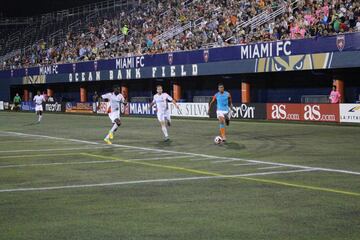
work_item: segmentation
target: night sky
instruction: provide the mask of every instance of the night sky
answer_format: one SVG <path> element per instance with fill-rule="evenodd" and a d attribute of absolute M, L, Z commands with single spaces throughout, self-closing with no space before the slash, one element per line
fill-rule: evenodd
<path fill-rule="evenodd" d="M 59 10 L 85 5 L 89 3 L 100 2 L 102 0 L 26 0 L 7 0 L 1 2 L 0 7 L 0 16 L 7 17 L 22 17 L 38 15 Z"/>

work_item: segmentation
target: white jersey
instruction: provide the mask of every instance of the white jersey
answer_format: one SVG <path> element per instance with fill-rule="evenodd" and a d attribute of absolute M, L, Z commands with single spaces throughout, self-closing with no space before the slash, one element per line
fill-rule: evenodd
<path fill-rule="evenodd" d="M 108 99 L 109 101 L 110 108 L 110 112 L 115 112 L 120 111 L 121 107 L 120 108 L 120 103 L 124 103 L 125 101 L 125 99 L 122 94 L 115 95 L 114 93 L 109 93 L 102 95 L 103 100 L 104 99 Z"/>
<path fill-rule="evenodd" d="M 157 114 L 166 112 L 168 109 L 168 101 L 173 101 L 173 98 L 166 93 L 161 93 L 163 94 L 155 94 L 153 98 L 153 103 L 156 103 L 157 110 Z"/>
<path fill-rule="evenodd" d="M 37 94 L 35 97 L 34 95 L 33 101 L 34 101 L 36 105 L 42 105 L 43 102 L 45 102 L 45 97 L 44 99 L 43 95 L 38 96 Z"/>

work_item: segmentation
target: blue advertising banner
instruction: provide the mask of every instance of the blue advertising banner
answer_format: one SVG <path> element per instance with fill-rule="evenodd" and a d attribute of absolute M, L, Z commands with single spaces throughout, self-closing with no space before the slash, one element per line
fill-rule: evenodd
<path fill-rule="evenodd" d="M 314 38 L 308 39 L 280 41 L 251 44 L 209 49 L 168 53 L 162 54 L 137 56 L 106 60 L 93 61 L 68 64 L 61 64 L 22 69 L 4 71 L 0 71 L 0 78 L 19 77 L 42 75 L 75 74 L 75 73 L 92 72 L 112 70 L 116 71 L 119 70 L 123 71 L 126 76 L 128 70 L 132 72 L 132 78 L 136 79 L 137 73 L 144 68 L 150 69 L 151 72 L 155 71 L 156 77 L 165 77 L 163 73 L 167 67 L 171 72 L 170 66 L 188 66 L 211 63 L 234 61 L 256 61 L 259 59 L 278 58 L 282 58 L 299 55 L 301 56 L 309 54 L 347 52 L 355 52 L 360 51 L 360 33 L 340 34 L 336 36 Z M 185 73 L 185 69 L 181 69 Z"/>
<path fill-rule="evenodd" d="M 25 101 L 21 103 L 21 110 L 24 111 L 35 111 L 35 103 L 31 101 Z"/>

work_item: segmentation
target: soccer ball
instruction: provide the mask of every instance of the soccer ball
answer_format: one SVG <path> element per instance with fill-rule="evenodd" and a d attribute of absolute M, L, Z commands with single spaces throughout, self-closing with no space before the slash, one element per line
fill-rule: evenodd
<path fill-rule="evenodd" d="M 222 143 L 223 139 L 219 136 L 216 136 L 214 140 L 215 145 L 216 144 L 218 144 Z"/>

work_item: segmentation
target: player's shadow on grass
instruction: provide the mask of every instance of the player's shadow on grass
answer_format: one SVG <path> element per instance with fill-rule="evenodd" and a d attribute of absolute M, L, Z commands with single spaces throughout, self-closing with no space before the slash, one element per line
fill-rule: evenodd
<path fill-rule="evenodd" d="M 172 142 L 173 144 L 172 140 L 166 141 L 160 140 L 162 141 L 158 141 L 156 145 L 158 147 L 165 147 L 172 146 Z"/>
<path fill-rule="evenodd" d="M 234 142 L 227 142 L 221 145 L 221 147 L 223 147 L 227 149 L 240 150 L 246 149 L 245 145 L 236 143 Z"/>
<path fill-rule="evenodd" d="M 38 125 L 39 123 L 38 122 L 34 122 L 32 123 L 24 124 L 23 127 L 32 126 Z"/>

